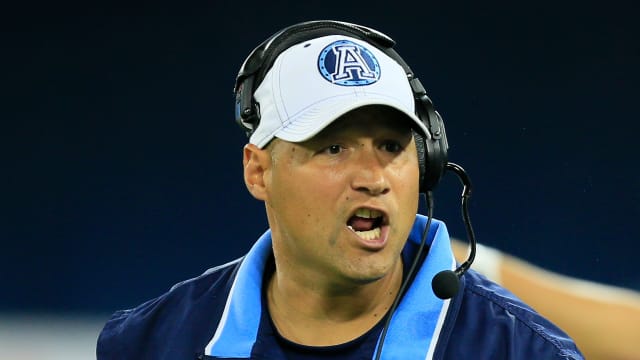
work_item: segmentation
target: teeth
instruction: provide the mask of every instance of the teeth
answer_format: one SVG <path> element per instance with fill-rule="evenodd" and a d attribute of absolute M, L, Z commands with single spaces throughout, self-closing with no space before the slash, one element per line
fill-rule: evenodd
<path fill-rule="evenodd" d="M 364 231 L 358 231 L 354 230 L 351 226 L 348 226 L 348 228 L 355 232 L 359 237 L 365 240 L 373 240 L 379 238 L 381 234 L 381 229 L 379 228 L 375 228 L 370 230 Z"/>
<path fill-rule="evenodd" d="M 382 214 L 380 211 L 369 209 L 363 208 L 361 208 L 356 211 L 355 216 L 361 217 L 364 218 L 377 218 L 382 216 Z"/>

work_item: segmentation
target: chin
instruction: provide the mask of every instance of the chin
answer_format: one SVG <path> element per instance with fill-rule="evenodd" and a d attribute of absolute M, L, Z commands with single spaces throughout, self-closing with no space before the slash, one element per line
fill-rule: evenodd
<path fill-rule="evenodd" d="M 369 265 L 366 269 L 351 269 L 354 271 L 349 277 L 357 283 L 362 284 L 367 284 L 375 282 L 383 278 L 392 272 L 395 262 L 393 262 L 384 265 L 380 264 L 373 264 Z"/>

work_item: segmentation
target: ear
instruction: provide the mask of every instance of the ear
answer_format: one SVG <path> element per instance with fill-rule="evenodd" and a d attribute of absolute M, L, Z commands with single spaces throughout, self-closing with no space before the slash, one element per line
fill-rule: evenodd
<path fill-rule="evenodd" d="M 253 144 L 244 145 L 243 154 L 244 180 L 248 190 L 252 195 L 254 197 L 259 200 L 265 200 L 266 198 L 265 177 L 271 165 L 271 157 L 268 150 L 261 149 Z"/>

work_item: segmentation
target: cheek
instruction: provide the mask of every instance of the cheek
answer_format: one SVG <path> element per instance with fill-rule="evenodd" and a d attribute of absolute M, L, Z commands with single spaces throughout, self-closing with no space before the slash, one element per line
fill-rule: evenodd
<path fill-rule="evenodd" d="M 419 167 L 416 159 L 409 159 L 397 165 L 392 168 L 392 172 L 394 181 L 403 191 L 412 192 L 418 193 L 419 189 Z"/>
<path fill-rule="evenodd" d="M 321 179 L 317 176 L 310 176 L 304 172 L 287 170 L 276 174 L 272 177 L 268 192 L 268 205 L 281 214 L 286 214 L 287 218 L 292 222 L 307 226 L 319 222 L 318 216 L 327 210 L 321 208 L 327 205 L 326 199 L 328 195 Z"/>

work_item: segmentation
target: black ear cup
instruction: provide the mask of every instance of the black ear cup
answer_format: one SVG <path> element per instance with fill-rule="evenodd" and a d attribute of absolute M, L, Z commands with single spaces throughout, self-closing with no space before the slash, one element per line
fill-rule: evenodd
<path fill-rule="evenodd" d="M 447 154 L 446 149 L 442 147 L 442 142 L 438 141 L 433 141 L 428 139 L 424 141 L 425 155 L 424 157 L 425 165 L 424 175 L 420 185 L 420 190 L 422 193 L 433 190 L 437 185 L 444 174 L 446 170 L 447 158 Z"/>
<path fill-rule="evenodd" d="M 433 190 L 437 185 L 446 172 L 448 160 L 448 145 L 444 125 L 440 116 L 436 111 L 431 108 L 432 113 L 429 117 L 431 124 L 431 138 L 424 138 L 425 160 L 424 176 L 421 180 L 420 192 L 425 192 Z"/>
<path fill-rule="evenodd" d="M 330 35 L 343 35 L 353 37 L 364 41 L 376 47 L 400 64 L 405 71 L 414 95 L 415 101 L 416 114 L 429 130 L 429 134 L 420 134 L 414 131 L 420 169 L 420 191 L 424 193 L 435 188 L 446 170 L 448 145 L 442 119 L 435 109 L 420 81 L 415 77 L 411 69 L 393 48 L 395 41 L 386 35 L 376 30 L 355 24 L 336 21 L 309 21 L 290 26 L 274 34 L 253 50 L 243 64 L 236 78 L 236 83 L 234 88 L 235 98 L 235 119 L 249 137 L 258 126 L 260 121 L 260 108 L 253 96 L 255 90 L 259 85 L 279 54 L 293 45 L 314 38 Z"/>
<path fill-rule="evenodd" d="M 423 135 L 416 131 L 412 130 L 414 141 L 416 145 L 418 162 L 419 168 L 419 174 L 420 192 L 425 192 L 424 185 L 424 181 L 426 169 L 426 148 L 425 139 Z"/>

